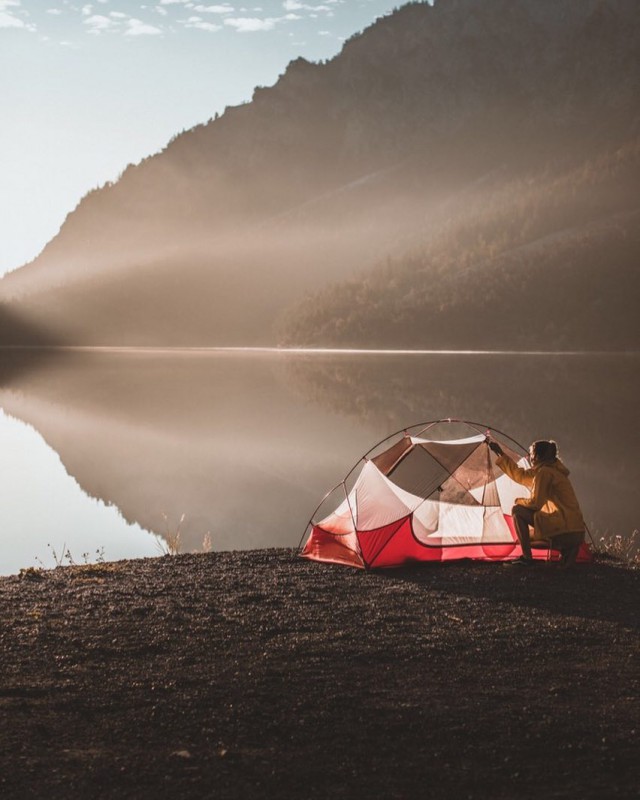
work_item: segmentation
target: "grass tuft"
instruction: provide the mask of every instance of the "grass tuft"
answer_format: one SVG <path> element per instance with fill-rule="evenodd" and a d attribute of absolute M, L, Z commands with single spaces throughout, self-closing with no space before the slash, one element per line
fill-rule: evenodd
<path fill-rule="evenodd" d="M 636 529 L 628 537 L 624 537 L 619 534 L 606 533 L 598 537 L 595 542 L 594 550 L 594 554 L 598 557 L 610 558 L 634 566 L 640 566 L 640 530 Z"/>
<path fill-rule="evenodd" d="M 182 514 L 176 527 L 170 527 L 168 515 L 164 512 L 161 513 L 164 521 L 164 533 L 155 535 L 157 547 L 162 555 L 176 555 L 180 553 L 182 545 L 182 534 L 181 532 L 182 526 L 186 519 L 186 513 Z"/>

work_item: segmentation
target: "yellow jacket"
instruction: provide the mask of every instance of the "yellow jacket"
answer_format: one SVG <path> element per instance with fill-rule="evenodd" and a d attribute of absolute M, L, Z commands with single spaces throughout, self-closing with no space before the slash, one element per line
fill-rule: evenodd
<path fill-rule="evenodd" d="M 585 526 L 584 519 L 573 488 L 568 476 L 570 472 L 558 458 L 553 462 L 542 463 L 528 469 L 521 468 L 508 456 L 504 454 L 497 459 L 496 463 L 512 480 L 527 487 L 531 493 L 530 498 L 519 498 L 515 501 L 517 505 L 521 505 L 534 510 L 534 539 L 545 539 L 567 532 L 584 532 Z"/>

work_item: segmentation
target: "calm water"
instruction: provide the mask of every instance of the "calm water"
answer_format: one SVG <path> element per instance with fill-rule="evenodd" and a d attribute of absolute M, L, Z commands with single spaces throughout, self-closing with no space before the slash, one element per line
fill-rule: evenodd
<path fill-rule="evenodd" d="M 640 481 L 638 421 L 639 355 L 595 356 L 312 354 L 206 352 L 32 353 L 5 353 L 0 354 L 0 574 L 10 574 L 27 565 L 53 565 L 66 545 L 75 561 L 159 555 L 164 537 L 180 528 L 183 551 L 200 550 L 209 537 L 214 550 L 296 545 L 318 501 L 372 445 L 395 431 L 423 421 L 450 417 L 468 419 L 498 428 L 526 446 L 534 438 L 555 437 L 571 471 L 588 523 L 594 532 L 615 531 L 627 536 L 640 522 L 634 500 Z"/>

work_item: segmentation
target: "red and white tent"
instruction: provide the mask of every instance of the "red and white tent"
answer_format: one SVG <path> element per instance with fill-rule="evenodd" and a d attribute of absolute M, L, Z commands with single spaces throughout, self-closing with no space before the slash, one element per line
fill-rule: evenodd
<path fill-rule="evenodd" d="M 364 456 L 342 482 L 329 493 L 314 514 L 303 537 L 300 555 L 306 558 L 364 568 L 391 567 L 414 561 L 445 561 L 466 558 L 495 561 L 512 559 L 522 554 L 510 517 L 515 498 L 529 495 L 526 488 L 514 482 L 498 468 L 486 441 L 489 434 L 521 466 L 529 466 L 524 448 L 504 434 L 481 424 L 454 420 L 440 420 L 414 426 L 387 438 Z M 533 552 L 539 558 L 548 558 L 548 551 Z"/>

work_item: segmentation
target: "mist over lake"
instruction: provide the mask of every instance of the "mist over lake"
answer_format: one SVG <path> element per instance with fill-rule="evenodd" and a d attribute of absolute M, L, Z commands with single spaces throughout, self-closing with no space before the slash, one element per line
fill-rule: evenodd
<path fill-rule="evenodd" d="M 121 352 L 45 354 L 41 351 L 4 358 L 0 406 L 12 425 L 11 439 L 16 452 L 21 449 L 25 485 L 8 495 L 4 486 L 1 570 L 6 574 L 41 561 L 51 563 L 51 546 L 60 557 L 65 543 L 75 560 L 95 559 L 97 550 L 109 558 L 160 554 L 159 544 L 180 529 L 182 550 L 202 550 L 208 534 L 214 550 L 296 546 L 317 503 L 373 445 L 390 434 L 420 422 L 452 417 L 494 426 L 526 447 L 534 438 L 557 438 L 594 538 L 607 531 L 627 536 L 638 523 L 630 498 L 640 478 L 640 464 L 629 456 L 639 441 L 634 421 L 639 385 L 639 355 L 399 354 L 250 352 Z M 38 488 L 48 483 L 58 502 Z"/>

